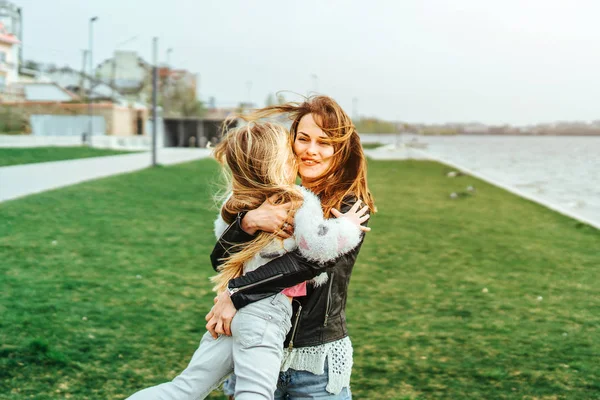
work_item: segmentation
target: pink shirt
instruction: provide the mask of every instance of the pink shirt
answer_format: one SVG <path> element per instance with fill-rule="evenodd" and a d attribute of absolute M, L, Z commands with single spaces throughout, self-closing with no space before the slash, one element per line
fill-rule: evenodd
<path fill-rule="evenodd" d="M 305 296 L 307 295 L 306 282 L 307 281 L 305 281 L 301 283 L 289 288 L 284 289 L 282 292 L 285 295 L 289 297 L 298 297 Z"/>

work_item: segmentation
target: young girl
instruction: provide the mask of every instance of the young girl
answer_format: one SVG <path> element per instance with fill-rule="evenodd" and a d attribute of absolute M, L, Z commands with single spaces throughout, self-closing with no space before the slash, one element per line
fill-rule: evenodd
<path fill-rule="evenodd" d="M 221 266 L 218 275 L 212 279 L 218 292 L 224 291 L 229 280 L 258 269 L 262 265 L 295 249 L 315 263 L 323 264 L 350 251 L 361 242 L 363 229 L 360 224 L 368 218 L 355 209 L 340 218 L 327 220 L 323 218 L 322 207 L 317 197 L 307 190 L 293 185 L 297 172 L 288 132 L 280 125 L 264 122 L 256 122 L 230 130 L 215 150 L 215 157 L 229 172 L 232 193 L 223 205 L 219 219 L 214 223 L 217 239 L 224 235 L 229 227 L 246 211 L 256 208 L 268 199 L 275 204 L 289 203 L 294 217 L 294 236 L 284 240 L 265 232 L 259 233 L 241 249 L 231 249 Z M 291 327 L 292 297 L 306 295 L 306 282 L 273 295 L 267 296 L 247 306 L 236 315 L 231 324 L 231 336 L 222 335 L 214 339 L 208 331 L 203 337 L 187 368 L 171 382 L 148 388 L 133 395 L 129 399 L 203 399 L 227 376 L 234 370 L 237 377 L 235 399 L 273 399 L 283 355 L 283 343 Z M 311 280 L 310 285 L 319 286 L 327 281 L 327 273 Z"/>

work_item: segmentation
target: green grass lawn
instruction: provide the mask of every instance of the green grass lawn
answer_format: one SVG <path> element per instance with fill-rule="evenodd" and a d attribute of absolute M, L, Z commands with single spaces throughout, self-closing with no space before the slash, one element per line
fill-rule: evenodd
<path fill-rule="evenodd" d="M 468 176 L 446 178 L 447 167 L 431 162 L 369 162 L 369 180 L 379 206 L 352 277 L 347 312 L 351 337 L 355 348 L 352 387 L 354 399 L 598 399 L 600 391 L 600 286 L 597 279 L 600 263 L 600 232 Z M 212 304 L 209 255 L 213 245 L 212 221 L 216 211 L 210 195 L 215 189 L 216 164 L 209 159 L 172 167 L 162 167 L 87 183 L 0 204 L 0 399 L 121 399 L 141 388 L 166 381 L 185 368 L 204 331 L 204 316 Z M 470 184 L 476 188 L 475 194 L 450 199 L 449 192 L 463 193 Z"/>
<path fill-rule="evenodd" d="M 75 146 L 71 147 L 44 147 L 22 148 L 0 148 L 0 167 L 4 166 L 46 162 L 94 157 L 123 154 L 127 154 L 132 152 L 116 150 L 91 148 L 86 146 Z"/>

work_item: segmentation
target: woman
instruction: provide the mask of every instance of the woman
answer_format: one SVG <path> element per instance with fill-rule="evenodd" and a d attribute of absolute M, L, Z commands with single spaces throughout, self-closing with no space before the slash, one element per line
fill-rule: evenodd
<path fill-rule="evenodd" d="M 242 249 L 226 259 L 213 280 L 217 292 L 223 291 L 229 280 L 258 269 L 268 261 L 296 249 L 305 257 L 316 262 L 327 262 L 350 251 L 362 240 L 361 224 L 368 216 L 361 217 L 353 210 L 342 218 L 324 220 L 319 199 L 307 190 L 293 185 L 297 172 L 295 161 L 289 143 L 289 134 L 283 126 L 266 122 L 258 122 L 230 130 L 215 150 L 215 158 L 225 167 L 230 179 L 230 194 L 223 205 L 215 226 L 215 233 L 218 239 L 240 211 L 257 207 L 267 199 L 276 204 L 289 203 L 296 216 L 294 236 L 284 240 L 265 232 L 260 233 Z M 291 326 L 290 322 L 292 311 L 291 300 L 296 296 L 303 296 L 307 286 L 305 282 L 248 305 L 234 319 L 233 335 L 213 338 L 207 331 L 187 368 L 171 382 L 148 388 L 133 395 L 130 399 L 200 399 L 206 397 L 234 368 L 238 378 L 235 394 L 238 399 L 272 399 L 283 354 L 283 342 Z M 312 286 L 325 283 L 325 276 L 312 282 Z"/>
<path fill-rule="evenodd" d="M 250 304 L 325 271 L 329 277 L 327 285 L 311 288 L 305 297 L 293 301 L 292 328 L 286 339 L 286 352 L 275 398 L 292 400 L 302 398 L 351 399 L 349 385 L 352 363 L 352 347 L 346 327 L 345 312 L 348 284 L 360 247 L 360 243 L 354 250 L 328 263 L 317 263 L 306 260 L 299 252 L 291 252 L 266 264 L 258 270 L 229 281 L 228 290 L 217 297 L 215 305 L 207 317 L 207 329 L 213 334 L 230 334 L 230 321 L 237 311 Z M 359 137 L 349 117 L 332 98 L 317 95 L 300 104 L 287 104 L 268 107 L 245 117 L 251 121 L 287 112 L 293 120 L 290 132 L 303 186 L 319 196 L 326 217 L 339 215 L 337 209 L 343 212 L 362 200 L 370 211 L 375 211 L 373 199 L 367 186 L 366 163 Z M 227 257 L 236 251 L 257 232 L 275 232 L 282 229 L 288 217 L 285 207 L 265 203 L 256 209 L 238 215 L 216 246 L 211 256 L 213 267 L 217 268 L 222 258 Z"/>

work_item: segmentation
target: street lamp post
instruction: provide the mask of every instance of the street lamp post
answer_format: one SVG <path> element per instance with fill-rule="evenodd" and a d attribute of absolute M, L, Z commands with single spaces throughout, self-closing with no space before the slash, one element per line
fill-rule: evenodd
<path fill-rule="evenodd" d="M 89 77 L 90 83 L 89 85 L 88 102 L 89 124 L 88 131 L 89 136 L 88 141 L 88 146 L 90 146 L 92 142 L 93 128 L 93 111 L 92 96 L 94 83 L 93 60 L 93 23 L 98 19 L 97 15 L 89 19 L 89 56 L 90 54 L 89 66 L 90 72 Z"/>

